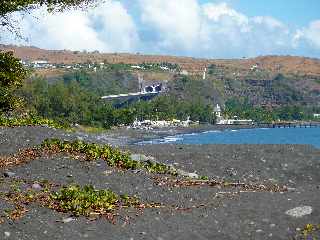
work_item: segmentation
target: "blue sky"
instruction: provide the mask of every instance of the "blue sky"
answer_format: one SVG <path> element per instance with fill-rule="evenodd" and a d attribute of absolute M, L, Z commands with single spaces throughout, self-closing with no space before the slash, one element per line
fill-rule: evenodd
<path fill-rule="evenodd" d="M 86 12 L 74 11 L 49 15 L 42 9 L 32 12 L 29 16 L 22 18 L 17 13 L 14 17 L 21 20 L 21 30 L 28 39 L 27 43 L 17 39 L 5 32 L 1 33 L 0 42 L 28 45 L 32 45 L 48 49 L 97 50 L 104 52 L 138 52 L 148 54 L 158 54 L 214 58 L 230 58 L 253 57 L 261 55 L 297 55 L 320 58 L 320 0 L 314 0 L 207 0 L 112 0 Z"/>
<path fill-rule="evenodd" d="M 256 16 L 268 15 L 276 18 L 291 25 L 302 26 L 306 25 L 311 21 L 320 18 L 320 0 L 265 0 L 267 1 L 259 0 L 230 0 L 229 3 L 237 10 L 251 17 Z M 209 2 L 211 1 L 203 0 L 200 2 Z"/>

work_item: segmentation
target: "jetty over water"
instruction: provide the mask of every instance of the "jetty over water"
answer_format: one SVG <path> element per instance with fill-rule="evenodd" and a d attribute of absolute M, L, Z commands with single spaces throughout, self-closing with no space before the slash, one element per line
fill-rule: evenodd
<path fill-rule="evenodd" d="M 320 122 L 280 122 L 278 123 L 259 123 L 256 125 L 261 126 L 262 126 L 270 128 L 315 128 L 320 127 Z"/>

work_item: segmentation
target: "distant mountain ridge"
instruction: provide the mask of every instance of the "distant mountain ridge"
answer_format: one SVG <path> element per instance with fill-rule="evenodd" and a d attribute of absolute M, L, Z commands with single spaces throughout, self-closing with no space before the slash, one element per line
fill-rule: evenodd
<path fill-rule="evenodd" d="M 96 51 L 88 53 L 86 52 L 63 50 L 46 50 L 34 47 L 29 47 L 9 45 L 0 45 L 0 50 L 9 51 L 13 51 L 16 56 L 24 60 L 46 60 L 51 63 L 60 63 L 67 64 L 82 63 L 90 61 L 95 62 L 121 63 L 134 64 L 140 64 L 146 62 L 154 63 L 167 62 L 179 64 L 181 68 L 193 73 L 200 73 L 204 71 L 204 69 L 212 65 L 227 68 L 234 71 L 246 71 L 251 69 L 256 66 L 260 69 L 268 71 L 272 73 L 292 74 L 297 75 L 307 75 L 320 76 L 320 59 L 292 56 L 262 56 L 254 58 L 244 59 L 207 59 L 187 57 L 183 57 L 159 55 L 149 55 L 120 53 L 100 53 Z"/>

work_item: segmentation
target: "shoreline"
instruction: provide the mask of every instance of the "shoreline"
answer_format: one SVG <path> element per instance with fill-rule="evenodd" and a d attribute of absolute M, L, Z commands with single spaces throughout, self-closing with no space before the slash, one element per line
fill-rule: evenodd
<path fill-rule="evenodd" d="M 183 143 L 178 143 L 175 141 L 170 142 L 170 139 L 178 138 L 182 138 L 187 135 L 196 135 L 204 133 L 217 132 L 235 131 L 239 130 L 260 129 L 278 129 L 281 127 L 269 127 L 273 125 L 263 124 L 259 125 L 200 125 L 188 127 L 175 127 L 161 128 L 149 130 L 135 129 L 120 129 L 112 130 L 112 135 L 113 133 L 116 138 L 120 139 L 119 146 L 132 145 L 166 144 L 185 144 Z M 299 143 L 299 140 L 297 143 L 293 142 L 288 142 L 283 144 L 296 144 L 306 145 L 310 144 L 314 147 L 319 148 L 318 144 L 310 143 Z M 229 144 L 224 142 L 218 143 L 203 143 L 206 144 Z M 273 143 L 272 141 L 269 143 L 259 143 L 262 144 L 281 144 L 283 143 Z M 292 129 L 300 129 L 300 127 L 289 127 Z M 241 142 L 239 143 L 230 143 L 233 144 L 246 144 Z M 247 144 L 260 144 L 258 143 L 250 142 L 252 143 Z M 162 141 L 168 138 L 168 142 Z M 286 129 L 290 129 L 287 126 Z M 305 127 L 301 127 L 303 130 Z M 306 127 L 308 129 L 311 127 Z M 283 127 L 280 128 L 283 129 Z M 125 139 L 125 141 L 122 140 Z"/>
<path fill-rule="evenodd" d="M 130 129 L 122 128 L 116 129 L 106 132 L 106 134 L 110 134 L 114 136 L 121 137 L 119 138 L 125 137 L 126 141 L 121 143 L 120 145 L 134 145 L 139 142 L 152 140 L 157 139 L 161 139 L 167 137 L 178 135 L 181 135 L 197 133 L 202 133 L 210 131 L 222 131 L 229 130 L 248 129 L 261 128 L 255 125 L 209 125 L 199 125 L 187 127 L 175 127 L 159 128 L 150 130 L 136 129 Z"/>
<path fill-rule="evenodd" d="M 110 189 L 118 194 L 126 194 L 139 197 L 143 203 L 160 203 L 166 206 L 177 206 L 166 208 L 145 209 L 137 214 L 133 211 L 127 223 L 125 219 L 126 215 L 113 224 L 102 218 L 93 221 L 84 217 L 77 217 L 47 209 L 36 204 L 27 205 L 28 210 L 22 218 L 14 221 L 5 220 L 0 226 L 0 239 L 6 231 L 10 233 L 10 239 L 46 239 L 50 240 L 61 239 L 77 240 L 82 239 L 104 239 L 107 235 L 117 240 L 138 239 L 160 239 L 164 240 L 179 239 L 219 239 L 223 240 L 236 239 L 242 240 L 253 239 L 261 240 L 274 239 L 302 239 L 298 229 L 303 229 L 308 224 L 319 224 L 320 208 L 320 161 L 320 150 L 308 145 L 263 145 L 243 144 L 195 145 L 160 144 L 156 145 L 134 145 L 122 144 L 119 148 L 149 157 L 160 163 L 173 166 L 184 171 L 197 174 L 229 183 L 253 184 L 257 186 L 283 186 L 287 191 L 279 192 L 241 189 L 227 185 L 222 186 L 196 185 L 164 185 L 165 181 L 176 180 L 172 176 L 156 174 L 143 170 L 121 170 L 108 166 L 105 161 L 100 160 L 86 162 L 75 159 L 64 153 L 36 159 L 27 163 L 0 170 L 4 186 L 10 186 L 12 179 L 19 178 L 38 183 L 44 180 L 63 185 L 74 183 L 82 186 L 89 184 L 99 189 Z M 44 127 L 20 127 L 18 128 L 0 128 L 0 156 L 14 154 L 20 149 L 32 148 L 40 144 L 45 138 L 56 138 L 70 140 L 82 139 L 100 144 L 107 143 L 121 137 L 117 142 L 128 143 L 128 137 L 119 134 L 127 131 L 109 133 L 104 139 L 78 133 L 69 133 Z M 167 130 L 155 133 L 159 135 L 170 133 L 218 130 L 208 126 L 199 128 Z M 297 218 L 286 213 L 298 207 L 312 209 L 309 213 Z M 0 215 L 6 216 L 5 212 L 13 207 L 0 198 Z M 320 237 L 320 231 L 315 231 L 314 236 Z M 137 133 L 132 133 L 132 137 Z"/>

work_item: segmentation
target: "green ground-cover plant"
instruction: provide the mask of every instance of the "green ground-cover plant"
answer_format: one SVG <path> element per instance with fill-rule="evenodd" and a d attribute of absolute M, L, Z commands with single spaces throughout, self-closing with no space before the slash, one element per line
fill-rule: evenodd
<path fill-rule="evenodd" d="M 108 145 L 100 145 L 93 143 L 86 143 L 82 141 L 78 140 L 74 141 L 63 141 L 59 139 L 46 139 L 41 145 L 41 147 L 47 150 L 57 152 L 66 152 L 72 154 L 72 155 L 83 154 L 88 161 L 92 161 L 96 160 L 100 158 L 106 161 L 109 166 L 116 167 L 123 169 L 130 170 L 141 169 L 145 169 L 153 173 L 166 174 L 177 175 L 176 169 L 161 163 L 154 162 L 149 160 L 145 161 L 137 161 L 132 159 L 129 152 L 124 152 L 117 148 L 112 147 Z"/>
<path fill-rule="evenodd" d="M 58 123 L 53 120 L 44 118 L 37 116 L 30 116 L 30 115 L 23 117 L 7 117 L 3 115 L 0 115 L 0 127 L 9 127 L 28 126 L 47 126 L 55 128 L 59 128 L 68 129 L 68 126 L 66 125 L 62 125 Z"/>
<path fill-rule="evenodd" d="M 318 239 L 317 236 L 319 236 L 320 232 L 320 224 L 313 224 L 309 223 L 304 226 L 303 229 L 297 231 L 297 235 L 292 239 L 299 240 L 314 240 Z"/>
<path fill-rule="evenodd" d="M 50 199 L 53 201 L 51 207 L 59 211 L 66 212 L 70 212 L 77 216 L 81 215 L 85 216 L 89 216 L 93 214 L 97 214 L 102 215 L 112 212 L 120 208 L 129 207 L 140 208 L 156 206 L 153 204 L 141 204 L 140 200 L 135 196 L 122 195 L 118 195 L 110 190 L 99 190 L 90 185 L 86 185 L 82 187 L 77 185 L 71 185 L 63 187 L 57 192 L 55 192 L 50 195 Z"/>
<path fill-rule="evenodd" d="M 70 186 L 62 188 L 59 192 L 56 192 L 50 195 L 51 200 L 55 202 L 53 206 L 61 211 L 66 212 L 71 212 L 77 216 L 81 215 L 88 216 L 92 213 L 96 213 L 103 214 L 113 211 L 116 207 L 121 198 L 113 192 L 109 190 L 97 190 L 92 186 L 87 185 L 83 187 L 77 186 Z"/>
<path fill-rule="evenodd" d="M 23 217 L 28 210 L 27 206 L 33 203 L 59 212 L 70 213 L 75 216 L 83 216 L 95 219 L 101 216 L 115 223 L 115 218 L 118 214 L 118 210 L 126 208 L 131 208 L 139 210 L 146 208 L 159 208 L 163 204 L 143 202 L 136 196 L 130 196 L 126 194 L 122 195 L 117 194 L 109 189 L 97 189 L 91 185 L 87 185 L 81 186 L 73 184 L 64 186 L 50 182 L 46 180 L 37 181 L 33 181 L 22 179 L 11 179 L 5 184 L 11 186 L 0 191 L 0 199 L 10 202 L 14 205 L 12 209 L 7 209 L 5 217 L 11 220 L 17 220 Z M 39 189 L 32 189 L 34 184 L 40 185 Z M 0 216 L 0 224 L 4 222 L 3 216 Z"/>

